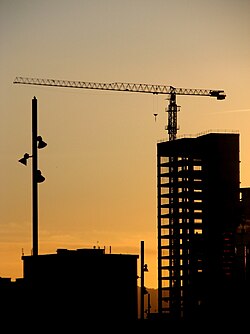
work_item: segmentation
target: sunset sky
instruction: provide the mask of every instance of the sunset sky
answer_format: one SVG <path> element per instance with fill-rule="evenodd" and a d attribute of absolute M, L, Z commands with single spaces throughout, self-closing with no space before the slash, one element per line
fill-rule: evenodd
<path fill-rule="evenodd" d="M 30 255 L 32 247 L 32 158 L 26 167 L 17 161 L 27 152 L 31 154 L 31 103 L 34 96 L 38 99 L 38 132 L 49 145 L 39 152 L 39 167 L 46 179 L 39 187 L 39 254 L 55 253 L 58 248 L 111 247 L 113 253 L 140 254 L 140 241 L 144 241 L 146 262 L 150 271 L 145 274 L 145 286 L 157 288 L 157 205 L 156 154 L 157 142 L 168 137 L 165 128 L 167 124 L 167 95 L 162 95 L 34 86 L 12 84 L 16 76 L 87 81 L 92 82 L 123 82 L 157 84 L 182 88 L 223 89 L 227 98 L 221 102 L 209 97 L 187 96 L 177 96 L 177 103 L 181 108 L 178 114 L 179 135 L 196 135 L 208 131 L 240 131 L 240 178 L 242 187 L 250 187 L 250 93 L 250 0 L 244 0 L 122 0 L 0 0 L 0 93 L 1 133 L 0 148 L 1 159 L 0 244 L 0 277 L 9 277 L 13 279 L 23 276 L 21 254 Z"/>

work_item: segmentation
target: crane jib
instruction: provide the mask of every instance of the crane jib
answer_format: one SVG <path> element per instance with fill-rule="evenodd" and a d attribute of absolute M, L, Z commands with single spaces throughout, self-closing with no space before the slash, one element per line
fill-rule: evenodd
<path fill-rule="evenodd" d="M 168 124 L 166 128 L 168 132 L 169 138 L 170 141 L 176 139 L 178 127 L 177 124 L 177 112 L 179 111 L 179 107 L 176 103 L 176 95 L 183 95 L 206 96 L 215 97 L 219 100 L 223 100 L 226 96 L 223 90 L 199 89 L 176 88 L 172 86 L 158 85 L 119 82 L 105 83 L 88 82 L 67 80 L 50 79 L 38 78 L 20 77 L 16 77 L 13 83 L 16 84 L 22 84 L 35 85 L 57 87 L 74 88 L 91 89 L 100 90 L 115 91 L 132 92 L 157 94 L 166 94 L 170 95 L 169 101 L 169 105 L 167 110 L 168 114 Z"/>
<path fill-rule="evenodd" d="M 100 90 L 106 90 L 143 93 L 160 94 L 190 95 L 207 96 L 215 97 L 220 100 L 226 97 L 223 90 L 199 89 L 176 88 L 172 86 L 161 85 L 151 84 L 129 83 L 116 82 L 110 83 L 103 83 L 89 82 L 68 80 L 35 78 L 23 77 L 16 77 L 13 83 L 16 84 L 25 84 L 45 86 L 49 86 L 71 88 L 93 89 Z"/>

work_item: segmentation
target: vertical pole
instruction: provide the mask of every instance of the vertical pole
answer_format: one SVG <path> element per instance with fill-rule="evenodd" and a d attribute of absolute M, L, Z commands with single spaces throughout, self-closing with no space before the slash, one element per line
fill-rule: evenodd
<path fill-rule="evenodd" d="M 150 299 L 150 293 L 148 293 L 148 298 L 147 313 L 147 317 L 150 318 L 150 310 L 151 306 Z"/>
<path fill-rule="evenodd" d="M 37 149 L 37 100 L 35 96 L 32 100 L 32 188 L 33 210 L 33 256 L 37 256 L 38 254 L 38 194 L 37 173 L 38 166 Z"/>
<path fill-rule="evenodd" d="M 144 241 L 141 241 L 141 291 L 140 295 L 141 307 L 140 306 L 141 317 L 140 317 L 142 321 L 144 318 Z"/>

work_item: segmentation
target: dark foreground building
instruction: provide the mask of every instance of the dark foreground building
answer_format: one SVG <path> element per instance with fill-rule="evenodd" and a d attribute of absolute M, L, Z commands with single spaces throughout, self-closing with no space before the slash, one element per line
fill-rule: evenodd
<path fill-rule="evenodd" d="M 158 310 L 160 315 L 173 319 L 220 319 L 233 316 L 241 317 L 249 304 L 246 299 L 246 278 L 243 271 L 242 261 L 238 261 L 237 246 L 237 229 L 242 221 L 242 214 L 240 198 L 240 176 L 239 133 L 209 133 L 195 138 L 183 138 L 172 141 L 157 143 L 157 150 L 158 226 Z M 240 250 L 247 252 L 246 248 Z"/>
<path fill-rule="evenodd" d="M 105 254 L 104 249 L 96 248 L 92 249 L 80 249 L 74 250 L 58 249 L 56 254 L 49 254 L 34 256 L 22 256 L 24 277 L 18 284 L 9 284 L 9 290 L 7 281 L 3 282 L 5 286 L 5 303 L 2 297 L 2 306 L 5 306 L 5 314 L 19 314 L 28 315 L 43 322 L 48 322 L 60 324 L 60 327 L 71 322 L 78 324 L 83 324 L 90 321 L 98 322 L 99 321 L 110 323 L 118 320 L 122 322 L 138 320 L 137 303 L 137 263 L 138 255 L 116 254 Z"/>

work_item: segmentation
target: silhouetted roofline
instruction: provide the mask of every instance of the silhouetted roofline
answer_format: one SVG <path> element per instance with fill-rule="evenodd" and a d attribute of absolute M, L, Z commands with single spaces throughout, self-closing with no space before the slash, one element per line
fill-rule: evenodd
<path fill-rule="evenodd" d="M 195 138 L 200 137 L 205 135 L 216 134 L 238 134 L 240 133 L 239 130 L 208 130 L 195 134 L 185 134 L 178 136 L 177 136 L 176 140 L 186 138 Z M 156 141 L 159 143 L 168 141 L 170 141 L 166 138 Z"/>

